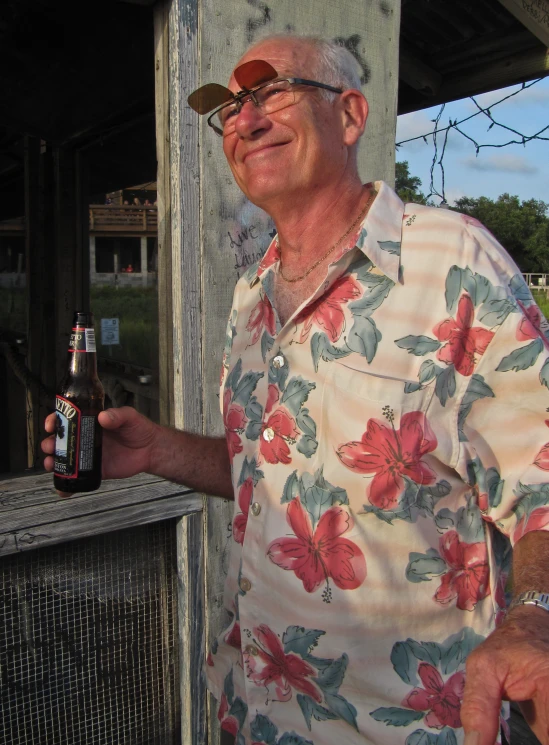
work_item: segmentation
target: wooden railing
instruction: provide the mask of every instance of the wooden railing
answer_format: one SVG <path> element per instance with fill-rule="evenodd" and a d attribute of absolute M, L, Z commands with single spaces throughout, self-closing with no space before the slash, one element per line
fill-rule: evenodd
<path fill-rule="evenodd" d="M 91 234 L 104 233 L 113 233 L 156 234 L 158 222 L 157 217 L 157 206 L 114 205 L 89 205 L 89 229 Z"/>

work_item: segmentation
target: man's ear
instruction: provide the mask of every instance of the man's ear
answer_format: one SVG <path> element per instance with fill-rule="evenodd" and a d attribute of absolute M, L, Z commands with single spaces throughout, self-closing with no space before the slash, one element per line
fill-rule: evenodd
<path fill-rule="evenodd" d="M 344 134 L 344 144 L 348 146 L 354 145 L 364 132 L 369 110 L 367 101 L 363 94 L 357 89 L 349 89 L 340 94 L 340 103 L 343 120 Z"/>

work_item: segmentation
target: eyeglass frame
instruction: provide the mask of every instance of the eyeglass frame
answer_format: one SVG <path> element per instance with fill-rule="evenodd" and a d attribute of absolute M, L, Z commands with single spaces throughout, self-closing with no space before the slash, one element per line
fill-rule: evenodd
<path fill-rule="evenodd" d="M 217 135 L 223 137 L 224 133 L 222 129 L 212 122 L 213 117 L 217 115 L 222 110 L 233 104 L 240 104 L 240 110 L 236 110 L 239 115 L 242 107 L 246 101 L 245 99 L 249 99 L 258 109 L 260 106 L 254 95 L 259 90 L 275 83 L 287 81 L 290 85 L 306 85 L 323 89 L 340 94 L 344 92 L 344 89 L 335 87 L 330 85 L 306 79 L 293 77 L 288 78 L 278 78 L 264 82 L 257 86 L 249 90 L 242 90 L 237 92 L 230 101 L 226 102 L 212 112 L 207 119 L 208 126 L 210 126 Z M 280 110 L 287 107 L 283 106 Z"/>

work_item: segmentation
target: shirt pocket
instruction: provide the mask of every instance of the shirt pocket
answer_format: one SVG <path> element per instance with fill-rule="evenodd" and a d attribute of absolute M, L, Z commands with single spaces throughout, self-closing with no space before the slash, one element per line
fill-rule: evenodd
<path fill-rule="evenodd" d="M 430 454 L 436 449 L 437 441 L 428 420 L 427 414 L 434 392 L 434 380 L 416 391 L 418 382 L 353 368 L 340 362 L 332 362 L 325 377 L 321 408 L 321 423 L 316 468 L 322 468 L 323 478 L 334 486 L 345 489 L 351 510 L 356 513 L 375 513 L 389 521 L 394 517 L 405 518 L 417 501 L 421 487 L 436 483 L 436 474 L 430 462 Z"/>

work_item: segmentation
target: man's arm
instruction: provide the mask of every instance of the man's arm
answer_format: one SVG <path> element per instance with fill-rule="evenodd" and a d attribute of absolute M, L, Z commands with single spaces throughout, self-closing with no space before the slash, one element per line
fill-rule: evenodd
<path fill-rule="evenodd" d="M 466 669 L 466 683 L 461 712 L 462 723 L 466 733 L 465 745 L 493 745 L 498 734 L 501 699 L 519 702 L 525 718 L 542 744 L 549 745 L 549 612 L 534 606 L 515 606 L 507 615 L 506 620 L 468 657 Z M 514 597 L 529 590 L 549 593 L 549 532 L 534 531 L 526 534 L 515 545 L 513 559 Z"/>
<path fill-rule="evenodd" d="M 99 421 L 103 429 L 103 479 L 127 478 L 142 472 L 151 473 L 207 494 L 234 499 L 229 456 L 225 439 L 201 436 L 157 425 L 130 407 L 124 407 L 117 409 L 109 409 L 99 414 Z M 42 449 L 48 456 L 44 463 L 46 470 L 52 471 L 56 436 L 52 435 L 42 442 Z M 55 429 L 55 413 L 46 418 L 46 430 L 52 433 Z"/>

